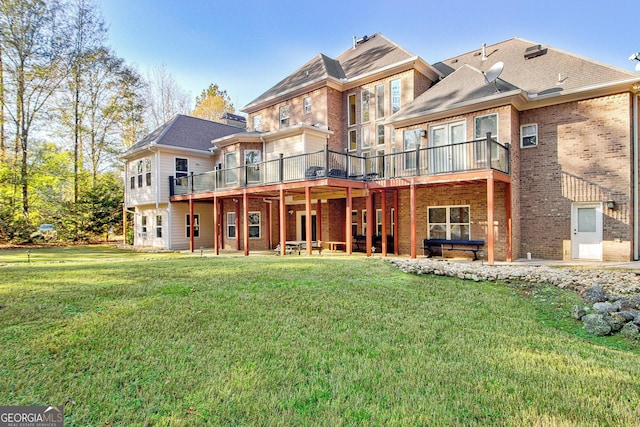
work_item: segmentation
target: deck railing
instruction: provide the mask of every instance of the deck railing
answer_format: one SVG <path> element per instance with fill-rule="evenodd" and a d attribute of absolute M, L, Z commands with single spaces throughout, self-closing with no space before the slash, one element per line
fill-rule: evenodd
<path fill-rule="evenodd" d="M 500 144 L 487 133 L 487 138 L 448 145 L 421 148 L 395 153 L 373 156 L 361 156 L 333 151 L 326 147 L 321 151 L 285 157 L 281 154 L 279 158 L 231 168 L 219 168 L 206 173 L 176 178 L 170 177 L 170 196 L 200 193 L 280 183 L 330 178 L 358 181 L 370 181 L 421 176 L 450 174 L 467 171 L 491 169 L 510 174 L 510 144 Z"/>

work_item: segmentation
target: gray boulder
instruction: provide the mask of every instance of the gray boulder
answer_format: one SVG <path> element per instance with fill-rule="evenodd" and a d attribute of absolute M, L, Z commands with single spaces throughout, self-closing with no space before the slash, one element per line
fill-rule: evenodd
<path fill-rule="evenodd" d="M 598 313 L 588 314 L 582 318 L 584 327 L 588 332 L 598 336 L 602 336 L 610 334 L 612 329 L 610 324 L 607 321 L 604 314 Z"/>
<path fill-rule="evenodd" d="M 604 290 L 602 286 L 598 285 L 597 286 L 593 286 L 585 290 L 583 297 L 590 303 L 594 303 L 607 301 L 607 297 Z"/>
<path fill-rule="evenodd" d="M 614 306 L 615 305 L 609 302 L 598 302 L 594 304 L 593 305 L 593 309 L 598 312 L 605 313 L 611 313 L 619 310 L 618 309 L 618 308 Z"/>
<path fill-rule="evenodd" d="M 626 338 L 632 339 L 636 339 L 640 333 L 640 327 L 639 327 L 633 323 L 629 323 L 625 324 L 620 331 L 620 334 Z"/>
<path fill-rule="evenodd" d="M 622 329 L 622 328 L 627 322 L 624 318 L 620 316 L 616 313 L 611 313 L 607 315 L 605 315 L 605 321 L 607 321 L 611 327 L 612 332 L 616 332 Z"/>
<path fill-rule="evenodd" d="M 573 318 L 579 320 L 580 320 L 587 314 L 586 309 L 582 307 L 575 304 L 572 308 L 571 313 Z"/>

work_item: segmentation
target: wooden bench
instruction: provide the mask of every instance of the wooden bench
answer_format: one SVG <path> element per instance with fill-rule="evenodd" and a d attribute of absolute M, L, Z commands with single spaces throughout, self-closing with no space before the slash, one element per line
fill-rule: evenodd
<path fill-rule="evenodd" d="M 444 251 L 466 251 L 473 252 L 474 260 L 478 260 L 477 252 L 482 252 L 482 248 L 485 243 L 483 240 L 459 240 L 437 239 L 423 239 L 423 248 L 424 254 L 430 257 L 438 250 L 440 250 L 440 255 L 444 256 Z"/>
<path fill-rule="evenodd" d="M 346 242 L 342 241 L 328 241 L 323 243 L 328 244 L 332 252 L 335 252 L 337 247 L 338 246 L 340 245 L 346 248 Z"/>

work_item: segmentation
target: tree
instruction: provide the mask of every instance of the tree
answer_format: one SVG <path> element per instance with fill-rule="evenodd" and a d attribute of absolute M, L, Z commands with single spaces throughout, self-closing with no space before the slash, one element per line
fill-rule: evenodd
<path fill-rule="evenodd" d="M 162 65 L 152 70 L 148 77 L 147 93 L 148 107 L 148 122 L 155 128 L 156 128 L 167 122 L 177 114 L 187 114 L 191 109 L 189 97 L 177 83 L 173 75 L 167 71 L 165 66 Z"/>
<path fill-rule="evenodd" d="M 3 0 L 0 4 L 0 45 L 2 45 L 5 112 L 14 126 L 15 150 L 15 160 L 19 169 L 19 183 L 22 199 L 22 215 L 25 226 L 29 227 L 29 170 L 28 166 L 30 133 L 36 121 L 43 112 L 43 108 L 68 74 L 69 69 L 68 54 L 68 38 L 60 21 L 60 6 L 56 0 Z"/>
<path fill-rule="evenodd" d="M 74 157 L 74 201 L 78 200 L 79 184 L 79 172 L 83 165 L 82 142 L 82 121 L 84 113 L 82 96 L 86 96 L 91 89 L 85 78 L 85 71 L 94 64 L 96 56 L 93 52 L 101 51 L 107 34 L 105 25 L 92 0 L 72 0 L 70 4 L 69 15 L 71 43 L 72 44 L 71 71 L 68 87 L 71 94 L 71 99 Z M 85 91 L 85 83 L 88 86 Z"/>
<path fill-rule="evenodd" d="M 148 131 L 145 125 L 145 112 L 147 108 L 147 104 L 145 96 L 146 86 L 144 80 L 136 70 L 123 64 L 118 72 L 116 81 L 109 108 L 117 118 L 117 125 L 119 132 L 119 138 L 125 149 L 129 148 L 145 135 Z"/>
<path fill-rule="evenodd" d="M 196 106 L 192 114 L 193 116 L 214 121 L 218 121 L 225 112 L 229 113 L 233 113 L 235 110 L 232 102 L 226 91 L 220 89 L 217 84 L 212 84 L 205 90 L 203 90 L 200 96 L 196 97 Z"/>

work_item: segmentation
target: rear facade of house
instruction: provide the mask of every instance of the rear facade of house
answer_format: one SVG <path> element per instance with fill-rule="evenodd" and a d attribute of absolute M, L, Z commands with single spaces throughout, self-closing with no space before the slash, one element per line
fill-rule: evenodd
<path fill-rule="evenodd" d="M 522 257 L 622 261 L 638 258 L 638 96 L 640 75 L 516 37 L 430 65 L 380 34 L 358 39 L 338 58 L 317 55 L 243 108 L 246 118 L 228 114 L 223 124 L 180 115 L 149 135 L 125 154 L 127 184 L 124 205 L 132 213 L 135 245 L 194 250 L 202 247 L 245 252 L 272 250 L 285 254 L 286 242 L 303 242 L 308 254 L 315 245 L 346 251 L 421 256 L 425 239 L 483 242 L 481 256 L 489 262 L 518 259 Z"/>

